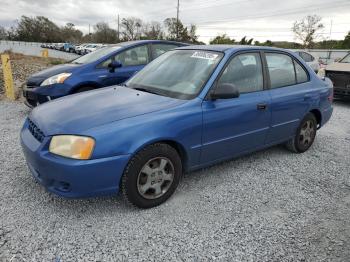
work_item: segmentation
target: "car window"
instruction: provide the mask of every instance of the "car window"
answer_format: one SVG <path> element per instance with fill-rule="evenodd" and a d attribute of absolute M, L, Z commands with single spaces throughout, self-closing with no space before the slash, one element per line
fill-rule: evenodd
<path fill-rule="evenodd" d="M 300 52 L 299 54 L 302 59 L 306 62 L 312 62 L 314 59 L 315 58 L 311 55 L 305 52 Z"/>
<path fill-rule="evenodd" d="M 263 90 L 263 75 L 261 61 L 259 53 L 248 53 L 235 56 L 229 63 L 224 70 L 218 82 L 218 86 L 225 83 L 233 84 L 238 89 L 241 94 Z"/>
<path fill-rule="evenodd" d="M 294 68 L 293 61 L 291 57 L 287 55 L 278 53 L 266 53 L 266 58 L 271 85 L 271 88 L 277 88 L 296 84 L 296 80 Z"/>
<path fill-rule="evenodd" d="M 295 60 L 294 62 L 296 75 L 297 81 L 297 83 L 303 83 L 308 81 L 308 75 L 304 68 L 298 63 Z"/>
<path fill-rule="evenodd" d="M 152 49 L 152 53 L 153 59 L 154 59 L 158 57 L 164 53 L 177 47 L 176 45 L 170 44 L 153 44 L 151 45 Z"/>
<path fill-rule="evenodd" d="M 149 61 L 148 45 L 143 45 L 142 46 L 138 46 L 133 48 L 131 48 L 115 56 L 114 60 L 119 61 L 120 61 L 123 66 L 129 66 L 144 65 L 148 63 Z"/>

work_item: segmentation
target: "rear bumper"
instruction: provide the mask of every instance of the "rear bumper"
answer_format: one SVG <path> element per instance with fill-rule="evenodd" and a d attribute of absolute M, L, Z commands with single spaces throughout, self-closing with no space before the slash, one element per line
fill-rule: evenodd
<path fill-rule="evenodd" d="M 84 161 L 80 160 L 75 160 L 57 156 L 48 152 L 50 138 L 46 137 L 42 143 L 36 140 L 29 131 L 25 123 L 20 135 L 22 148 L 30 171 L 37 182 L 44 186 L 47 190 L 62 197 L 71 198 L 91 197 L 103 195 L 116 194 L 119 189 L 119 183 L 125 167 L 129 161 L 130 155 L 115 156 L 107 158 L 88 160 Z"/>
<path fill-rule="evenodd" d="M 333 111 L 333 107 L 331 106 L 329 107 L 328 108 L 323 110 L 322 115 L 322 121 L 321 126 L 325 125 L 330 119 L 332 115 Z"/>

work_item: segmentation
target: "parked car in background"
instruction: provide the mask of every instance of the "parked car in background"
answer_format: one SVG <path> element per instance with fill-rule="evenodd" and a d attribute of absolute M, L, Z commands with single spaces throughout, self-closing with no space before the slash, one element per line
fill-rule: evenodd
<path fill-rule="evenodd" d="M 25 122 L 20 135 L 23 151 L 30 170 L 36 180 L 50 191 L 64 197 L 80 197 L 115 194 L 120 190 L 129 202 L 141 208 L 154 207 L 166 201 L 175 191 L 184 172 L 202 168 L 244 154 L 279 144 L 285 144 L 293 152 L 302 153 L 308 150 L 314 142 L 317 132 L 332 116 L 332 87 L 316 75 L 314 71 L 292 52 L 274 48 L 251 46 L 189 46 L 170 51 L 159 57 L 123 85 L 93 91 L 56 100 L 35 108 Z M 124 61 L 133 61 L 131 52 L 146 53 L 147 49 L 132 46 L 123 56 Z M 211 192 L 216 190 L 214 185 Z"/>
<path fill-rule="evenodd" d="M 326 70 L 325 73 L 328 78 L 330 78 L 333 83 L 334 87 L 334 93 L 335 97 L 340 98 L 350 98 L 350 53 L 343 58 L 339 61 L 332 64 L 326 66 Z"/>
<path fill-rule="evenodd" d="M 74 48 L 75 48 L 73 44 L 69 43 L 64 43 L 63 47 L 63 51 L 72 53 L 73 51 L 74 53 Z"/>
<path fill-rule="evenodd" d="M 305 51 L 298 51 L 294 52 L 297 53 L 306 63 L 308 65 L 317 73 L 320 68 L 320 63 L 318 58 L 317 60 L 314 56 L 309 53 Z"/>
<path fill-rule="evenodd" d="M 89 44 L 81 44 L 74 47 L 76 48 L 74 49 L 75 53 L 79 54 L 80 56 L 82 53 L 82 51 L 85 47 L 86 46 Z"/>
<path fill-rule="evenodd" d="M 22 93 L 26 99 L 25 103 L 31 107 L 35 106 L 59 97 L 107 86 L 123 83 L 136 72 L 141 70 L 144 66 L 161 54 L 177 47 L 187 45 L 179 42 L 151 40 L 145 40 L 141 41 L 126 42 L 102 48 L 74 60 L 67 64 L 58 65 L 35 74 L 28 79 L 27 84 Z"/>
<path fill-rule="evenodd" d="M 86 46 L 83 49 L 82 54 L 87 54 L 97 50 L 98 49 L 106 46 L 107 45 L 99 44 L 90 44 Z"/>

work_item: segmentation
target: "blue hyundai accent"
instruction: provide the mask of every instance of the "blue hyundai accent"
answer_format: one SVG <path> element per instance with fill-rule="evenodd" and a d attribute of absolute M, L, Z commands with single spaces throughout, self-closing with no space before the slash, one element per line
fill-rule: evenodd
<path fill-rule="evenodd" d="M 317 131 L 331 118 L 333 91 L 328 79 L 321 79 L 298 57 L 291 52 L 280 49 L 251 46 L 190 46 L 169 51 L 155 60 L 121 86 L 108 87 L 51 101 L 34 109 L 25 122 L 21 134 L 22 146 L 29 168 L 35 179 L 53 193 L 66 197 L 80 197 L 115 194 L 120 190 L 128 201 L 141 208 L 148 208 L 161 204 L 173 194 L 183 173 L 208 166 L 237 156 L 278 144 L 284 144 L 294 152 L 303 153 L 313 144 Z"/>
<path fill-rule="evenodd" d="M 187 44 L 169 41 L 147 40 L 140 41 L 126 42 L 102 48 L 72 61 L 68 64 L 58 65 L 35 74 L 28 79 L 26 86 L 23 91 L 26 105 L 33 107 L 46 102 L 63 96 L 122 83 L 128 79 L 136 72 L 140 70 L 151 61 L 165 52 L 180 46 L 186 46 Z"/>

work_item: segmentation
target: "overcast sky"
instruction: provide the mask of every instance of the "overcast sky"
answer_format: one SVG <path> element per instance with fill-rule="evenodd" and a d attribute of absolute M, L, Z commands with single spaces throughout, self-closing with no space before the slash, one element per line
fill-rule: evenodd
<path fill-rule="evenodd" d="M 350 0 L 228 0 L 180 0 L 180 18 L 185 25 L 196 24 L 198 28 L 198 33 L 202 41 L 207 42 L 219 33 L 224 33 L 238 40 L 246 35 L 260 41 L 271 40 L 275 41 L 282 40 L 294 41 L 293 36 L 290 29 L 294 21 L 299 19 L 308 14 L 317 14 L 323 17 L 325 28 L 322 34 L 325 39 L 329 39 L 331 21 L 333 21 L 332 34 L 332 39 L 342 39 L 350 29 Z M 145 0 L 141 1 L 131 0 L 66 0 L 62 1 L 38 0 L 0 0 L 0 25 L 7 27 L 14 23 L 14 20 L 23 15 L 32 16 L 41 15 L 47 17 L 59 25 L 63 25 L 68 22 L 74 23 L 77 27 L 87 34 L 89 26 L 101 21 L 108 22 L 112 28 L 117 28 L 117 13 L 122 17 L 134 16 L 147 21 L 162 21 L 168 17 L 176 17 L 177 0 Z"/>

